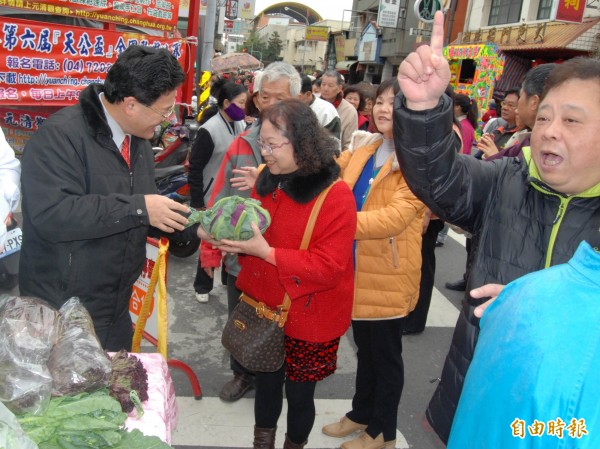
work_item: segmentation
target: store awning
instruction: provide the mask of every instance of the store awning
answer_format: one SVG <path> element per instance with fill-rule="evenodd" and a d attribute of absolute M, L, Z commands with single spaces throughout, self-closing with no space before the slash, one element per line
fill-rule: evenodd
<path fill-rule="evenodd" d="M 336 64 L 335 69 L 336 71 L 341 72 L 345 72 L 345 73 L 349 72 L 354 64 L 358 64 L 358 61 L 352 60 L 344 60 L 346 61 L 341 61 Z"/>
<path fill-rule="evenodd" d="M 557 58 L 588 54 L 595 50 L 595 35 L 600 32 L 600 18 L 589 18 L 580 23 L 570 23 L 553 21 L 500 27 L 493 27 L 476 31 L 468 31 L 460 34 L 458 40 L 452 43 L 456 45 L 493 43 L 498 45 L 499 50 L 505 53 L 513 53 L 531 59 L 537 59 L 541 57 L 553 57 Z"/>
<path fill-rule="evenodd" d="M 537 28 L 533 29 L 529 28 L 527 35 L 519 39 L 518 28 L 512 29 L 508 42 L 504 43 L 499 43 L 499 49 L 505 52 L 510 51 L 523 51 L 559 49 L 572 50 L 584 52 L 593 51 L 592 44 L 593 38 L 586 42 L 577 43 L 576 40 L 586 32 L 594 27 L 600 27 L 600 18 L 585 20 L 581 23 L 547 22 L 545 29 L 541 29 L 538 35 Z"/>

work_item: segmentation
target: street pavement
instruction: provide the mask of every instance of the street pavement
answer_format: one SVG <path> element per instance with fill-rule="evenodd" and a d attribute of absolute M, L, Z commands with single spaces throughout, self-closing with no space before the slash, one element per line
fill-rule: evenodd
<path fill-rule="evenodd" d="M 168 268 L 169 338 L 169 358 L 175 358 L 189 365 L 198 377 L 202 390 L 202 399 L 195 400 L 190 382 L 182 371 L 171 368 L 179 408 L 178 425 L 173 435 L 173 446 L 180 449 L 239 448 L 252 448 L 254 392 L 250 392 L 241 400 L 235 403 L 226 403 L 217 398 L 221 386 L 231 378 L 228 354 L 219 341 L 227 316 L 226 290 L 217 280 L 208 303 L 200 304 L 195 299 L 192 285 L 197 263 L 197 255 L 183 259 L 170 256 Z M 398 416 L 396 448 L 440 449 L 444 447 L 430 429 L 425 425 L 424 412 L 438 381 L 459 310 L 463 293 L 446 290 L 444 282 L 458 280 L 464 272 L 466 256 L 463 237 L 451 232 L 444 246 L 436 249 L 437 267 L 434 295 L 425 333 L 403 336 L 403 356 L 405 367 L 405 382 Z M 350 331 L 341 339 L 337 372 L 318 385 L 316 391 L 316 421 L 306 448 L 338 448 L 343 440 L 328 437 L 320 432 L 324 424 L 337 420 L 350 409 L 354 388 L 356 358 Z M 278 428 L 276 447 L 281 449 L 285 432 L 285 400 L 284 409 Z M 153 347 L 145 346 L 143 351 L 152 351 Z"/>

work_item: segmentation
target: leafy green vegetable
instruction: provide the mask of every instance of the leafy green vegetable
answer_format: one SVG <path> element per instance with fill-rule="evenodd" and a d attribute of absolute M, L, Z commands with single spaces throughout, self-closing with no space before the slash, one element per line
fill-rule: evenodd
<path fill-rule="evenodd" d="M 245 198 L 238 196 L 229 196 L 219 200 L 210 208 L 200 214 L 196 214 L 194 210 L 188 220 L 198 220 L 203 229 L 212 236 L 216 240 L 226 239 L 239 240 L 249 240 L 254 234 L 251 225 L 254 222 L 263 234 L 271 223 L 271 218 L 269 212 L 261 206 L 260 201 L 250 198 Z"/>
<path fill-rule="evenodd" d="M 138 428 L 126 433 L 126 434 L 119 444 L 113 449 L 168 449 L 172 447 L 165 443 L 161 439 L 155 436 L 145 436 Z"/>
<path fill-rule="evenodd" d="M 128 433 L 124 426 L 127 415 L 121 411 L 121 406 L 118 401 L 110 396 L 106 388 L 92 393 L 82 393 L 75 396 L 65 396 L 52 398 L 48 409 L 44 415 L 39 416 L 28 414 L 16 416 L 24 432 L 42 449 L 101 449 L 105 448 L 118 449 L 166 449 L 171 447 L 158 438 L 145 436 L 138 429 Z"/>

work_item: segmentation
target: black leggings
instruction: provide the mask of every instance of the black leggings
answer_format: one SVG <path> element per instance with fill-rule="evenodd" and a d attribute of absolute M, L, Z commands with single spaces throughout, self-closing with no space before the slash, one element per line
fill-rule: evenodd
<path fill-rule="evenodd" d="M 287 436 L 292 443 L 301 444 L 306 442 L 314 424 L 315 416 L 314 394 L 317 382 L 293 382 L 285 377 L 285 365 L 277 371 L 272 373 L 257 372 L 255 383 L 256 392 L 255 401 L 255 423 L 257 428 L 275 428 L 282 410 L 283 400 L 283 387 L 285 383 L 285 391 L 288 404 L 287 425 Z"/>

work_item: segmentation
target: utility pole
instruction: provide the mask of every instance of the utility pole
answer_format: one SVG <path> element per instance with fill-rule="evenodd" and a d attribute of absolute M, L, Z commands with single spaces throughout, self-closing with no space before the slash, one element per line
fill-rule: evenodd
<path fill-rule="evenodd" d="M 303 48 L 302 55 L 302 61 L 301 72 L 304 73 L 305 58 L 306 48 L 306 34 L 307 28 L 309 25 L 309 21 L 307 16 L 301 13 L 295 9 L 290 8 L 286 6 L 284 9 L 286 11 L 291 11 L 298 15 L 303 17 L 305 21 L 304 36 Z"/>
<path fill-rule="evenodd" d="M 207 5 L 205 21 L 205 26 L 203 36 L 204 36 L 202 45 L 201 60 L 199 67 L 199 71 L 211 71 L 210 61 L 212 60 L 214 51 L 214 42 L 215 28 L 217 13 L 217 4 L 218 0 L 208 0 Z"/>

